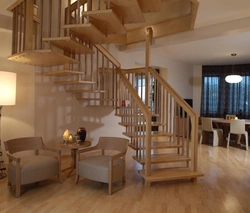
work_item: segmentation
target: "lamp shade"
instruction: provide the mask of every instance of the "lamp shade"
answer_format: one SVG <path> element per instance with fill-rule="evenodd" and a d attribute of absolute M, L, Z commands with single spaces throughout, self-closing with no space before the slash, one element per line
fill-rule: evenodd
<path fill-rule="evenodd" d="M 3 71 L 0 71 L 0 106 L 9 105 L 15 105 L 16 101 L 16 73 Z"/>
<path fill-rule="evenodd" d="M 242 81 L 242 76 L 238 75 L 229 75 L 227 76 L 226 76 L 225 80 L 227 81 L 225 82 L 232 83 L 238 83 Z"/>

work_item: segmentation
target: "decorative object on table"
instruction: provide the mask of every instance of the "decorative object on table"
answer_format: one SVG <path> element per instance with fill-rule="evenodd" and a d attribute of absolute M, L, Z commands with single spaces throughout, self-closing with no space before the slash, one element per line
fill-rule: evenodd
<path fill-rule="evenodd" d="M 236 115 L 232 115 L 228 114 L 226 116 L 226 120 L 228 120 L 235 119 Z"/>
<path fill-rule="evenodd" d="M 240 108 L 238 118 L 241 119 L 243 118 L 243 114 L 241 109 Z"/>
<path fill-rule="evenodd" d="M 83 127 L 79 127 L 77 131 L 77 133 L 79 136 L 80 141 L 83 142 L 85 141 L 86 137 L 86 129 Z"/>
<path fill-rule="evenodd" d="M 79 143 L 80 141 L 80 136 L 76 133 L 74 136 L 74 141 L 75 143 Z"/>
<path fill-rule="evenodd" d="M 63 135 L 63 141 L 66 142 L 69 140 L 70 134 L 69 130 L 67 129 L 66 129 Z"/>
<path fill-rule="evenodd" d="M 74 135 L 70 134 L 68 140 L 71 144 L 73 141 L 73 136 Z"/>

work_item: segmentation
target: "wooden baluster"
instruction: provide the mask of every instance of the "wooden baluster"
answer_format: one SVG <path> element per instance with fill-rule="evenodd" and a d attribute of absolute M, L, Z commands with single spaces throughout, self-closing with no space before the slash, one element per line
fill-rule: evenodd
<path fill-rule="evenodd" d="M 14 8 L 13 11 L 13 24 L 12 28 L 13 26 L 12 39 L 12 54 L 18 53 L 17 52 L 17 41 L 18 27 L 17 29 L 18 25 L 18 8 Z"/>
<path fill-rule="evenodd" d="M 62 8 L 61 7 L 62 5 L 61 0 L 58 0 L 58 18 L 57 16 L 58 22 L 58 37 L 62 36 L 61 35 L 61 14 Z"/>

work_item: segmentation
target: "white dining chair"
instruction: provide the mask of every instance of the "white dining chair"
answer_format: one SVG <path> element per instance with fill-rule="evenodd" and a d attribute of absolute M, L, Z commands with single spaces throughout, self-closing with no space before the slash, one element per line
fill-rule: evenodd
<path fill-rule="evenodd" d="M 230 138 L 231 134 L 238 135 L 245 135 L 246 150 L 248 150 L 248 133 L 245 129 L 245 120 L 237 120 L 233 119 L 231 120 L 230 121 L 230 131 L 228 135 L 227 142 L 227 148 L 229 148 Z M 239 144 L 242 146 L 243 146 L 243 144 Z"/>
<path fill-rule="evenodd" d="M 202 143 L 204 138 L 204 135 L 208 136 L 211 132 L 213 135 L 213 146 L 223 145 L 223 130 L 221 129 L 217 129 L 213 128 L 212 121 L 212 120 L 213 119 L 209 118 L 202 117 L 201 120 L 201 132 L 200 143 Z M 207 136 L 206 138 L 208 138 Z"/>

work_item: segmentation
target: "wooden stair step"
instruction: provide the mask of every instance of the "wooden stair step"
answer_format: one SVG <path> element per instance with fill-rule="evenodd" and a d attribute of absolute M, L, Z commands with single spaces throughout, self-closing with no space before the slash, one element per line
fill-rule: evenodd
<path fill-rule="evenodd" d="M 68 89 L 70 90 L 66 90 L 66 92 L 77 93 L 106 93 L 109 91 L 105 90 L 89 90 L 77 89 L 79 90 L 73 89 Z"/>
<path fill-rule="evenodd" d="M 111 7 L 117 15 L 118 16 L 122 18 L 124 24 L 137 23 L 141 23 L 145 21 L 143 14 L 137 0 L 124 1 L 110 0 L 111 6 Z M 107 3 L 107 0 L 104 0 L 105 3 Z"/>
<path fill-rule="evenodd" d="M 151 148 L 152 150 L 161 149 L 165 149 L 178 148 L 182 148 L 182 145 L 176 143 L 168 142 L 151 142 Z M 146 146 L 140 147 L 137 145 L 130 143 L 129 146 L 130 147 L 135 150 L 144 150 Z"/>
<path fill-rule="evenodd" d="M 71 32 L 75 35 L 80 38 L 83 38 L 85 42 L 90 42 L 94 44 L 103 44 L 107 42 L 107 38 L 104 33 L 103 33 L 94 26 L 93 24 L 89 23 L 87 24 L 71 24 L 62 26 L 63 29 L 70 29 Z"/>
<path fill-rule="evenodd" d="M 184 162 L 191 161 L 191 158 L 189 157 L 183 156 L 179 154 L 172 153 L 168 153 L 166 154 L 157 154 L 151 155 L 151 164 L 167 163 L 178 162 Z M 136 156 L 132 156 L 134 160 L 141 164 L 145 164 L 145 158 Z"/>
<path fill-rule="evenodd" d="M 78 100 L 88 100 L 101 101 L 113 101 L 111 102 L 117 101 L 115 99 L 103 98 L 75 98 Z"/>
<path fill-rule="evenodd" d="M 164 136 L 171 137 L 175 134 L 171 133 L 158 131 L 152 131 L 151 133 L 151 137 L 159 137 Z M 146 134 L 145 132 L 123 132 L 124 135 L 131 138 L 133 137 L 142 136 Z"/>
<path fill-rule="evenodd" d="M 204 176 L 204 174 L 200 172 L 196 171 L 192 171 L 191 169 L 187 168 L 165 168 L 163 169 L 156 169 L 151 171 L 151 175 L 149 176 L 148 177 L 145 173 L 145 171 L 140 170 L 139 173 L 145 180 L 146 181 L 150 183 L 153 182 L 165 181 L 170 180 L 184 179 L 195 178 Z"/>
<path fill-rule="evenodd" d="M 74 80 L 72 81 L 58 81 L 54 82 L 54 84 L 61 85 L 78 84 L 96 84 L 96 82 L 90 81 L 84 81 L 78 80 Z"/>
<path fill-rule="evenodd" d="M 55 71 L 42 72 L 41 75 L 46 76 L 65 76 L 80 75 L 85 75 L 85 72 L 78 71 L 68 70 L 53 70 Z"/>
<path fill-rule="evenodd" d="M 14 61 L 18 62 L 35 66 L 46 66 L 46 67 L 63 65 L 65 64 L 72 63 L 79 64 L 79 61 L 76 60 L 66 56 L 62 54 L 57 52 L 50 49 L 45 49 L 47 50 L 28 50 L 9 56 L 8 59 Z"/>
<path fill-rule="evenodd" d="M 61 49 L 69 53 L 82 54 L 94 54 L 94 51 L 91 49 L 85 46 L 79 42 L 72 38 L 68 36 L 69 37 L 57 37 L 43 38 L 42 41 L 46 42 L 50 42 L 51 45 L 56 46 L 56 47 Z"/>
<path fill-rule="evenodd" d="M 116 113 L 115 114 L 116 116 L 123 117 L 134 117 L 138 116 L 139 117 L 143 117 L 143 114 L 139 114 L 141 113 L 135 115 L 135 112 L 130 112 L 126 113 L 122 113 L 124 114 Z M 159 117 L 159 114 L 153 114 L 150 116 L 155 117 Z"/>
<path fill-rule="evenodd" d="M 106 34 L 126 34 L 127 32 L 126 28 L 124 26 L 121 21 L 112 9 L 105 9 L 107 10 L 102 10 L 86 11 L 82 12 L 82 15 L 85 17 L 89 16 L 90 20 L 91 25 L 92 24 L 97 28 L 103 33 Z"/>
<path fill-rule="evenodd" d="M 125 127 L 134 126 L 140 126 L 138 127 L 146 126 L 146 122 L 119 122 L 118 124 Z M 151 126 L 163 126 L 164 124 L 157 122 L 151 122 Z"/>

